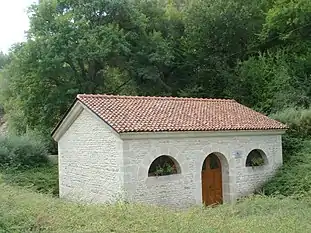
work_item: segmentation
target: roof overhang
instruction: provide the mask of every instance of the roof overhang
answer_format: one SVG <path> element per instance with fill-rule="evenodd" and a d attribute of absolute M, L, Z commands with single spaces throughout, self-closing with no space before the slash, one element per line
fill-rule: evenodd
<path fill-rule="evenodd" d="M 72 104 L 71 106 L 64 115 L 63 117 L 52 131 L 51 135 L 54 140 L 58 142 L 60 139 L 73 123 L 79 116 L 84 110 L 88 112 L 92 116 L 107 126 L 108 126 L 111 131 L 117 135 L 119 135 L 117 131 L 99 116 L 91 109 L 78 99 L 76 99 Z"/>
<path fill-rule="evenodd" d="M 215 131 L 178 131 L 156 132 L 132 132 L 120 133 L 120 134 L 121 139 L 127 140 L 138 139 L 158 139 L 181 138 L 192 138 L 213 137 L 244 136 L 258 136 L 277 135 L 281 135 L 285 133 L 287 129 L 272 129 L 270 130 L 237 130 Z"/>
<path fill-rule="evenodd" d="M 84 107 L 80 101 L 76 99 L 74 102 L 65 114 L 64 116 L 56 126 L 52 132 L 52 137 L 55 141 L 59 141 L 59 140 L 61 137 L 68 129 L 81 113 L 83 111 Z"/>

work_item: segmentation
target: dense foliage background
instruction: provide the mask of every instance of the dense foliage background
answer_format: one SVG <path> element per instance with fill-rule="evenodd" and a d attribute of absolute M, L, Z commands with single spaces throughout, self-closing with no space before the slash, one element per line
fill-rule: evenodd
<path fill-rule="evenodd" d="M 23 135 L 31 131 L 50 142 L 50 151 L 56 154 L 55 147 L 50 136 L 51 131 L 70 105 L 78 93 L 98 93 L 144 95 L 164 95 L 221 98 L 233 98 L 242 103 L 266 114 L 270 114 L 307 109 L 311 102 L 311 2 L 307 0 L 184 0 L 45 0 L 29 7 L 30 28 L 27 34 L 27 41 L 13 46 L 8 54 L 0 53 L 0 115 L 5 112 L 11 134 Z M 298 141 L 305 138 L 299 136 Z M 285 118 L 283 122 L 289 123 Z"/>
<path fill-rule="evenodd" d="M 46 0 L 30 7 L 29 14 L 31 24 L 26 42 L 14 45 L 7 56 L 0 52 L 1 86 L 1 95 L 0 102 L 6 113 L 11 130 L 18 134 L 23 134 L 29 130 L 34 130 L 48 137 L 52 129 L 78 93 L 98 93 L 152 95 L 194 96 L 218 98 L 234 98 L 242 103 L 266 114 L 275 113 L 290 107 L 309 107 L 311 100 L 311 39 L 311 2 L 307 0 L 218 0 L 96 0 Z"/>
<path fill-rule="evenodd" d="M 0 139 L 0 161 L 10 167 L 23 170 L 26 166 L 36 170 L 25 174 L 26 179 L 18 179 L 12 183 L 25 184 L 32 180 L 41 180 L 47 170 L 46 180 L 49 185 L 37 182 L 36 189 L 46 191 L 56 186 L 56 169 L 36 167 L 45 162 L 48 147 L 49 153 L 58 153 L 49 133 L 71 104 L 78 93 L 100 93 L 134 95 L 163 95 L 220 98 L 233 98 L 243 104 L 288 124 L 289 129 L 283 138 L 284 160 L 285 164 L 276 176 L 264 186 L 264 191 L 269 194 L 296 195 L 310 195 L 311 191 L 311 40 L 311 0 L 128 0 L 43 0 L 29 8 L 30 28 L 25 42 L 13 46 L 8 54 L 0 53 L 0 119 L 4 113 L 9 126 L 9 132 L 15 136 Z M 39 163 L 32 164 L 34 155 Z M 7 174 L 7 180 L 15 180 Z M 32 179 L 35 175 L 41 179 Z"/>

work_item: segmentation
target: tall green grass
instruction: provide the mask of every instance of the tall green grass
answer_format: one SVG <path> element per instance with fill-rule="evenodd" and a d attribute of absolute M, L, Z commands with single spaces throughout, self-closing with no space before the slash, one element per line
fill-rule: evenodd
<path fill-rule="evenodd" d="M 59 191 L 58 180 L 58 169 L 57 165 L 48 165 L 34 168 L 22 169 L 4 169 L 1 171 L 2 175 L 2 181 L 6 184 L 13 186 L 18 186 L 26 188 L 36 192 L 47 194 L 51 194 L 54 196 L 58 196 Z"/>
<path fill-rule="evenodd" d="M 54 198 L 50 196 L 32 192 L 21 188 L 15 188 L 0 183 L 0 232 L 7 232 L 22 233 L 33 232 L 76 233 L 93 233 L 97 232 L 106 233 L 126 233 L 130 232 L 141 233 L 148 233 L 152 232 L 165 233 L 206 233 L 210 232 L 229 233 L 257 233 L 261 232 L 265 233 L 274 232 L 282 233 L 295 232 L 311 232 L 311 206 L 310 202 L 303 200 L 294 200 L 289 198 L 281 199 L 256 196 L 246 199 L 235 205 L 224 205 L 214 208 L 202 208 L 198 207 L 187 210 L 171 210 L 167 208 L 135 204 L 130 204 L 118 203 L 114 205 L 90 205 L 73 203 Z"/>

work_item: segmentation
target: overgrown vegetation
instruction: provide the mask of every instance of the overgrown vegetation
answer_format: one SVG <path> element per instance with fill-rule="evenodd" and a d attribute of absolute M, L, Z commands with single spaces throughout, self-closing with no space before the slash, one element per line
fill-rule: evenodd
<path fill-rule="evenodd" d="M 33 135 L 25 135 L 21 137 L 19 136 L 14 136 L 0 137 L 0 168 L 4 169 L 7 168 L 20 169 L 31 168 L 45 165 L 49 163 L 48 156 L 47 158 L 48 152 L 46 145 L 38 138 Z"/>
<path fill-rule="evenodd" d="M 263 188 L 265 193 L 269 195 L 278 195 L 299 197 L 304 196 L 310 196 L 311 192 L 311 109 L 300 109 L 290 108 L 271 116 L 287 124 L 289 128 L 283 138 L 283 148 L 284 166 L 279 171 L 276 176 L 271 179 Z"/>
<path fill-rule="evenodd" d="M 54 196 L 58 196 L 58 169 L 57 165 L 48 164 L 44 166 L 33 168 L 23 169 L 19 170 L 10 168 L 0 170 L 2 174 L 2 180 L 5 184 L 13 186 L 17 186 L 37 192 L 46 194 L 50 194 Z"/>
<path fill-rule="evenodd" d="M 57 233 L 70 232 L 80 233 L 91 232 L 112 232 L 119 233 L 134 232 L 138 233 L 147 232 L 195 233 L 208 232 L 226 232 L 261 233 L 277 232 L 281 233 L 296 232 L 311 232 L 311 225 L 309 221 L 311 217 L 310 204 L 309 200 L 294 200 L 287 198 L 282 200 L 275 198 L 268 198 L 259 196 L 247 199 L 233 206 L 229 205 L 224 205 L 217 208 L 196 208 L 189 210 L 180 210 L 178 211 L 160 207 L 118 203 L 114 205 L 91 205 L 75 204 L 46 196 L 0 184 L 0 232 L 53 232 Z"/>
<path fill-rule="evenodd" d="M 16 136 L 12 135 L 4 137 L 5 136 L 0 137 L 0 171 L 2 175 L 2 180 L 7 184 L 15 186 L 20 186 L 38 192 L 56 195 L 58 195 L 58 172 L 57 165 L 53 165 L 53 164 L 48 157 L 48 152 L 46 144 L 39 137 L 34 134 L 29 134 L 22 136 Z"/>
<path fill-rule="evenodd" d="M 4 67 L 0 73 L 0 104 L 4 107 L 9 123 L 10 130 L 17 134 L 23 134 L 29 129 L 35 130 L 51 141 L 50 132 L 70 105 L 78 93 L 93 93 L 188 96 L 194 97 L 233 98 L 246 105 L 267 114 L 275 113 L 290 107 L 309 108 L 311 101 L 311 59 L 310 40 L 311 18 L 310 10 L 311 4 L 310 0 L 246 0 L 182 0 L 137 0 L 133 1 L 91 0 L 80 1 L 62 0 L 46 0 L 33 5 L 29 10 L 30 24 L 26 42 L 14 45 L 8 55 L 0 54 L 0 66 Z M 50 144 L 51 152 L 56 153 L 55 144 Z"/>
<path fill-rule="evenodd" d="M 296 153 L 292 154 L 290 158 L 273 178 L 264 186 L 264 190 L 265 194 L 270 195 L 292 196 L 293 197 L 298 198 L 311 195 L 311 142 L 306 142 L 306 145 Z"/>
<path fill-rule="evenodd" d="M 283 109 L 285 110 L 280 111 L 276 114 L 271 115 L 271 117 L 277 120 L 287 124 L 289 128 L 286 133 L 283 137 L 283 148 L 285 157 L 284 158 L 285 162 L 290 159 L 291 155 L 297 152 L 303 148 L 305 141 L 311 140 L 311 108 L 308 109 L 294 108 Z"/>
<path fill-rule="evenodd" d="M 176 164 L 173 159 L 168 156 L 162 155 L 154 160 L 150 166 L 148 173 L 148 176 L 163 176 L 168 175 L 175 174 L 178 172 L 177 169 Z"/>

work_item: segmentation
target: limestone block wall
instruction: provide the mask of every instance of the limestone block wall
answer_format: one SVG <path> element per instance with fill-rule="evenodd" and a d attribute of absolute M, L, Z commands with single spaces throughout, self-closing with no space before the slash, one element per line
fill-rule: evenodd
<path fill-rule="evenodd" d="M 223 198 L 225 202 L 231 202 L 242 196 L 247 195 L 260 185 L 282 164 L 281 135 L 247 135 L 237 132 L 233 135 L 206 134 L 189 132 L 183 133 L 171 133 L 167 134 L 163 133 L 129 134 L 121 136 L 124 140 L 123 144 L 124 154 L 124 187 L 127 194 L 127 198 L 132 201 L 154 204 L 177 206 L 188 206 L 202 203 L 201 170 L 205 158 L 211 153 L 216 152 L 222 164 Z M 174 158 L 178 162 L 182 173 L 168 176 L 156 177 L 148 177 L 148 170 L 153 160 L 162 155 L 168 155 Z M 268 164 L 256 170 L 250 167 L 245 166 L 247 155 L 252 149 L 260 149 L 266 153 Z"/>
<path fill-rule="evenodd" d="M 237 182 L 236 193 L 237 197 L 245 196 L 252 193 L 265 182 L 274 175 L 275 171 L 282 165 L 282 146 L 281 135 L 276 136 L 264 137 L 258 137 L 244 138 L 239 141 L 244 147 L 243 154 L 240 158 L 236 160 L 236 184 Z M 246 162 L 247 154 L 255 148 L 260 149 L 265 153 L 266 159 L 265 165 L 257 167 L 246 167 Z"/>
<path fill-rule="evenodd" d="M 104 202 L 116 200 L 122 192 L 124 175 L 122 170 L 123 158 L 122 141 L 119 136 L 107 125 L 85 108 L 61 138 L 58 143 L 59 155 L 59 177 L 60 197 L 71 199 L 93 202 Z"/>

